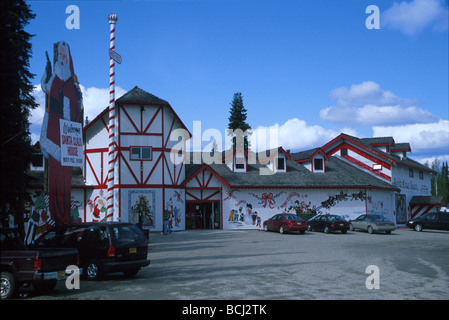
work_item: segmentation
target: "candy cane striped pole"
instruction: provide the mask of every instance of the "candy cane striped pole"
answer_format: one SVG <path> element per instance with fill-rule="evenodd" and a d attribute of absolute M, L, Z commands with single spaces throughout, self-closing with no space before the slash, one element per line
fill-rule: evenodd
<path fill-rule="evenodd" d="M 115 156 L 115 64 L 114 60 L 110 57 L 110 86 L 109 117 L 109 139 L 108 162 L 108 181 L 107 204 L 107 220 L 113 221 L 114 199 L 114 178 Z M 108 18 L 110 26 L 110 50 L 114 51 L 115 47 L 115 26 L 118 19 L 116 14 L 109 14 Z"/>

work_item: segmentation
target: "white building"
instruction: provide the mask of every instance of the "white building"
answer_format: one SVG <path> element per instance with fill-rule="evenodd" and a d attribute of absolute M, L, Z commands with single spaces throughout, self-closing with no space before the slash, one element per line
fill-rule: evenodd
<path fill-rule="evenodd" d="M 116 155 L 114 179 L 114 215 L 107 218 L 106 207 L 108 160 L 108 108 L 84 127 L 85 141 L 85 156 L 84 171 L 73 175 L 72 192 L 73 220 L 88 221 L 108 220 L 141 223 L 144 228 L 155 231 L 162 229 L 162 213 L 166 210 L 171 213 L 174 230 L 201 228 L 242 229 L 259 229 L 263 221 L 280 212 L 295 212 L 305 216 L 321 212 L 341 215 L 351 220 L 361 214 L 381 214 L 401 225 L 411 216 L 410 204 L 429 201 L 431 175 L 436 172 L 407 157 L 411 150 L 409 143 L 396 143 L 392 137 L 363 139 L 342 134 L 321 147 L 292 154 L 281 147 L 257 154 L 238 150 L 229 156 L 223 154 L 221 163 L 206 164 L 202 161 L 173 163 L 169 154 L 178 143 L 170 140 L 170 134 L 177 129 L 182 129 L 192 137 L 169 103 L 139 88 L 135 87 L 116 101 Z M 38 195 L 39 182 L 29 187 L 35 190 L 35 201 Z M 202 159 L 197 155 L 187 153 L 185 159 Z M 34 171 L 34 175 L 44 175 L 37 166 Z"/>

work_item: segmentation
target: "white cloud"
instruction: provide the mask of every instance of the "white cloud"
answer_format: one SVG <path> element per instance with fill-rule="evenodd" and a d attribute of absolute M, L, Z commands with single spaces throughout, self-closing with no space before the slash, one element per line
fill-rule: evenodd
<path fill-rule="evenodd" d="M 426 28 L 431 27 L 435 30 L 448 30 L 448 7 L 440 0 L 413 0 L 410 2 L 403 1 L 399 3 L 395 2 L 392 7 L 383 12 L 380 19 L 382 27 L 387 27 L 399 30 L 405 34 L 413 36 L 421 32 Z"/>
<path fill-rule="evenodd" d="M 306 121 L 294 118 L 286 121 L 284 124 L 280 125 L 277 123 L 269 127 L 259 126 L 253 130 L 253 133 L 250 137 L 251 145 L 253 150 L 259 152 L 264 150 L 281 146 L 285 149 L 298 150 L 305 150 L 321 146 L 339 135 L 342 131 L 337 131 L 330 129 L 326 129 L 320 126 L 316 125 L 309 126 Z M 348 134 L 357 136 L 357 133 L 354 129 L 348 128 L 341 130 Z"/>
<path fill-rule="evenodd" d="M 396 142 L 409 142 L 413 152 L 423 153 L 430 152 L 442 155 L 447 154 L 449 147 L 449 120 L 439 120 L 438 122 L 425 124 L 412 124 L 397 126 L 373 126 L 373 136 L 377 137 L 386 136 L 393 136 Z"/>
<path fill-rule="evenodd" d="M 84 117 L 88 117 L 89 120 L 93 120 L 96 116 L 108 106 L 109 102 L 109 88 L 100 88 L 92 87 L 86 88 L 82 85 L 80 85 L 83 97 L 84 113 Z M 32 95 L 34 96 L 36 102 L 39 106 L 31 112 L 29 119 L 31 124 L 30 129 L 32 142 L 34 143 L 39 140 L 40 130 L 45 110 L 45 95 L 40 85 L 35 85 Z M 117 86 L 115 88 L 115 94 L 116 100 L 127 91 Z"/>
<path fill-rule="evenodd" d="M 366 125 L 385 125 L 415 123 L 428 123 L 437 121 L 439 119 L 428 111 L 416 106 L 421 103 L 416 99 L 406 99 L 398 97 L 394 93 L 382 89 L 379 84 L 372 81 L 367 81 L 360 84 L 354 84 L 350 88 L 344 87 L 335 89 L 330 93 L 330 97 L 337 100 L 336 105 L 320 110 L 320 117 L 322 120 L 340 123 L 346 123 Z"/>

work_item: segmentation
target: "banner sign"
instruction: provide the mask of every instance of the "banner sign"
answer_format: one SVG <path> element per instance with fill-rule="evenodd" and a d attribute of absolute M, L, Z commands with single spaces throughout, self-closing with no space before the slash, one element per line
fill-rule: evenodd
<path fill-rule="evenodd" d="M 79 167 L 83 167 L 83 140 L 82 123 L 76 122 L 60 119 L 60 130 L 61 152 L 61 165 L 64 166 Z"/>

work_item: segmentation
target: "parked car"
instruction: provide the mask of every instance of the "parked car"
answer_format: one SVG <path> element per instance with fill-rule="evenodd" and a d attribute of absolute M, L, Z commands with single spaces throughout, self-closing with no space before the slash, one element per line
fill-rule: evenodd
<path fill-rule="evenodd" d="M 355 219 L 350 221 L 350 230 L 357 230 L 355 229 L 366 231 L 371 234 L 375 232 L 384 232 L 387 234 L 391 234 L 391 232 L 395 230 L 395 224 L 387 219 L 381 215 L 369 215 L 365 214 L 361 215 Z"/>
<path fill-rule="evenodd" d="M 281 213 L 275 215 L 271 218 L 263 222 L 263 226 L 265 231 L 277 231 L 281 233 L 293 231 L 299 231 L 300 234 L 304 234 L 307 229 L 307 221 L 302 219 L 296 215 L 292 214 L 285 214 Z"/>
<path fill-rule="evenodd" d="M 320 231 L 324 231 L 325 233 L 329 233 L 333 231 L 341 231 L 344 235 L 349 229 L 349 223 L 340 216 L 336 215 L 325 214 L 323 215 L 316 216 L 308 220 L 308 230 L 311 231 L 316 230 Z"/>
<path fill-rule="evenodd" d="M 77 249 L 46 248 L 42 249 L 30 249 L 26 247 L 15 229 L 6 229 L 0 228 L 0 246 L 1 250 L 0 261 L 0 299 L 9 299 L 15 295 L 20 287 L 32 284 L 37 291 L 52 291 L 58 280 L 66 279 L 71 273 L 67 274 L 66 270 L 68 266 L 77 266 L 79 259 Z M 83 270 L 78 270 L 81 275 Z"/>
<path fill-rule="evenodd" d="M 445 212 L 433 212 L 426 214 L 415 219 L 410 220 L 405 224 L 409 227 L 417 231 L 421 231 L 424 229 L 445 230 L 449 230 L 449 213 Z"/>
<path fill-rule="evenodd" d="M 53 247 L 78 248 L 80 259 L 80 264 L 84 270 L 85 277 L 90 280 L 100 280 L 105 273 L 116 272 L 124 272 L 125 275 L 131 276 L 136 274 L 143 267 L 149 266 L 150 262 L 147 258 L 148 250 L 148 242 L 141 230 L 136 225 L 129 223 L 105 222 L 106 223 L 96 222 L 92 223 L 80 223 L 54 227 L 33 242 L 33 247 Z"/>

